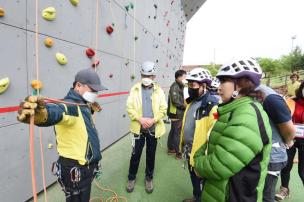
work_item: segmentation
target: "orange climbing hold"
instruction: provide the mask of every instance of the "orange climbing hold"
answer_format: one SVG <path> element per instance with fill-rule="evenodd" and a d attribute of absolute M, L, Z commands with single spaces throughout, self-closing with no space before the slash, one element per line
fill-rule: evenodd
<path fill-rule="evenodd" d="M 32 80 L 31 83 L 32 88 L 34 88 L 36 90 L 40 90 L 42 87 L 42 82 L 39 80 Z"/>
<path fill-rule="evenodd" d="M 49 37 L 47 37 L 44 41 L 45 46 L 49 47 L 49 48 L 53 46 L 53 40 Z"/>
<path fill-rule="evenodd" d="M 0 17 L 4 17 L 5 15 L 5 10 L 4 9 L 0 7 Z"/>

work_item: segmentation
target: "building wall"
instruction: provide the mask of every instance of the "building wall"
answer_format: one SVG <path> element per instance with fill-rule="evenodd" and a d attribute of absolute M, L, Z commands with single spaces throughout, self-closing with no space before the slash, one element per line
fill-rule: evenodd
<path fill-rule="evenodd" d="M 125 105 L 128 90 L 140 79 L 139 66 L 145 60 L 155 61 L 158 67 L 157 80 L 166 92 L 174 79 L 174 72 L 181 67 L 182 61 L 186 24 L 187 20 L 184 12 L 183 1 L 173 0 L 139 0 L 135 1 L 119 0 L 92 0 L 80 1 L 78 6 L 74 6 L 67 0 L 39 0 L 39 77 L 43 84 L 41 95 L 53 98 L 63 98 L 71 86 L 76 72 L 91 65 L 93 61 L 86 56 L 85 51 L 88 47 L 92 48 L 96 47 L 96 30 L 98 34 L 97 53 L 96 59 L 100 60 L 100 64 L 97 69 L 103 84 L 108 87 L 109 91 L 104 91 L 98 101 L 103 106 L 103 111 L 95 116 L 96 123 L 100 138 L 102 150 L 123 136 L 128 132 L 129 119 L 125 110 Z M 7 90 L 0 95 L 0 156 L 4 164 L 0 169 L 1 186 L 0 197 L 10 201 L 24 201 L 32 196 L 29 154 L 29 126 L 16 121 L 18 103 L 27 95 L 32 94 L 33 90 L 29 83 L 36 78 L 35 58 L 37 54 L 35 50 L 35 1 L 15 0 L 0 0 L 0 8 L 4 8 L 5 16 L 0 18 L 0 80 L 5 77 L 10 77 L 10 84 Z M 56 144 L 53 128 L 42 128 L 42 140 L 44 151 L 47 185 L 53 183 L 56 179 L 50 172 L 51 163 L 57 159 Z M 42 180 L 40 163 L 39 140 L 39 129 L 35 128 L 35 155 L 37 180 L 39 191 L 42 190 Z M 56 19 L 52 21 L 46 21 L 41 16 L 41 11 L 49 6 L 56 7 Z M 69 61 L 66 65 L 59 65 L 54 57 L 57 52 L 63 53 Z M 54 42 L 53 47 L 48 48 L 43 44 L 45 37 L 51 37 Z M 105 31 L 105 27 L 114 23 L 114 32 L 110 35 Z M 98 1 L 98 22 L 96 23 L 97 16 L 96 11 Z M 129 5 L 129 11 L 126 11 L 125 5 Z M 134 9 L 130 8 L 130 3 L 134 4 Z M 134 75 L 135 79 L 130 78 Z"/>

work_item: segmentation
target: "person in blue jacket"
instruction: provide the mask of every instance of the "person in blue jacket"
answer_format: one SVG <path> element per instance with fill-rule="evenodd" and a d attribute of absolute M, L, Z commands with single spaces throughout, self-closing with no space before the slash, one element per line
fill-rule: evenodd
<path fill-rule="evenodd" d="M 90 198 L 91 183 L 98 169 L 98 164 L 101 159 L 100 142 L 92 117 L 93 112 L 101 110 L 100 106 L 94 101 L 97 96 L 97 92 L 105 89 L 101 84 L 100 79 L 96 71 L 92 68 L 80 70 L 76 75 L 73 86 L 64 98 L 64 101 L 69 104 L 59 103 L 46 103 L 42 97 L 36 96 L 29 96 L 20 104 L 20 108 L 17 119 L 21 122 L 26 123 L 30 122 L 30 116 L 34 115 L 34 124 L 41 127 L 54 126 L 56 135 L 57 149 L 59 156 L 57 162 L 52 166 L 56 168 L 55 173 L 57 174 L 58 180 L 65 194 L 67 202 L 88 202 Z"/>

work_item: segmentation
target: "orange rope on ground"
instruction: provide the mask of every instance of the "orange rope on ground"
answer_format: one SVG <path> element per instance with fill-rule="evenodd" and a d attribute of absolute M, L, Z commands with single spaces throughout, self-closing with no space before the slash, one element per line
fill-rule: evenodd
<path fill-rule="evenodd" d="M 95 184 L 97 187 L 98 188 L 103 192 L 109 192 L 113 194 L 113 195 L 108 198 L 107 198 L 105 202 L 118 202 L 120 198 L 121 200 L 122 198 L 122 200 L 127 202 L 127 201 L 126 197 L 121 196 L 117 196 L 119 195 L 114 191 L 110 189 L 106 188 L 102 188 L 101 185 L 100 186 L 96 180 L 95 179 Z M 100 198 L 97 197 L 93 197 L 95 198 L 90 199 L 90 202 L 97 199 L 101 201 L 101 202 L 103 201 L 101 196 Z"/>
<path fill-rule="evenodd" d="M 29 141 L 30 149 L 30 155 L 31 173 L 32 183 L 32 187 L 34 202 L 37 202 L 37 187 L 36 183 L 35 168 L 35 163 L 34 146 L 34 116 L 31 116 L 30 119 L 30 143 Z"/>

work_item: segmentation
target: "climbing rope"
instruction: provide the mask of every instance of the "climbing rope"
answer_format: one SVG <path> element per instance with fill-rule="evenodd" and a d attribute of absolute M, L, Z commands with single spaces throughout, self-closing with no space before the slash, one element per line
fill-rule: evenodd
<path fill-rule="evenodd" d="M 103 192 L 109 192 L 113 195 L 109 197 L 104 201 L 107 202 L 118 202 L 120 198 L 121 200 L 122 198 L 122 200 L 127 202 L 127 201 L 126 197 L 120 196 L 114 191 L 110 189 L 106 188 L 104 188 L 100 185 L 96 179 L 94 181 L 97 188 L 101 190 Z M 101 201 L 102 202 L 103 202 L 102 197 L 98 198 L 99 197 L 95 197 L 90 199 L 90 202 L 97 199 Z"/>

